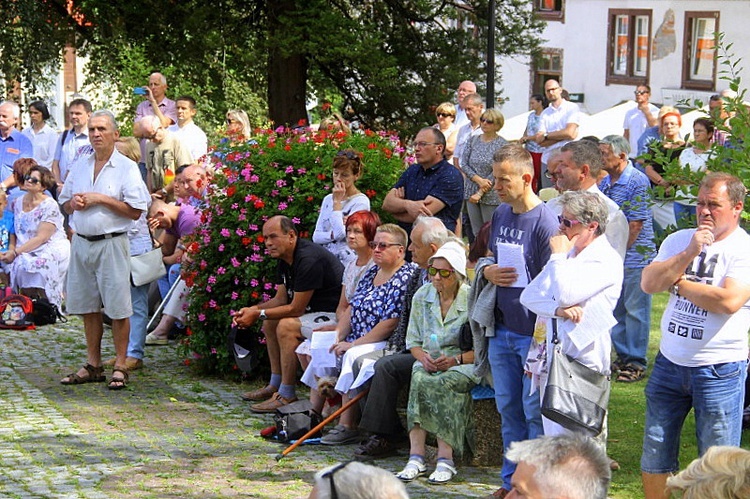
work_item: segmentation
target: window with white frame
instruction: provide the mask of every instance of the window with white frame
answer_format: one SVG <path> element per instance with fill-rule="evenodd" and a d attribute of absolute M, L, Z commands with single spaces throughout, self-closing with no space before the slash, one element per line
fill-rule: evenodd
<path fill-rule="evenodd" d="M 609 9 L 609 43 L 607 57 L 607 83 L 630 84 L 644 83 L 648 81 L 650 64 L 651 26 L 651 10 L 635 10 Z"/>
<path fill-rule="evenodd" d="M 715 11 L 707 12 L 693 12 L 687 11 L 685 15 L 685 26 L 683 46 L 683 59 L 682 84 L 684 88 L 709 90 L 714 88 L 716 75 L 716 52 L 717 34 L 719 30 L 719 12 Z"/>

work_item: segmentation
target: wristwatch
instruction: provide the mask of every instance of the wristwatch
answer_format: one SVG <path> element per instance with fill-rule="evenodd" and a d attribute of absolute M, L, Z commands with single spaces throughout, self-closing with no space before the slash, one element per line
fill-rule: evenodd
<path fill-rule="evenodd" d="M 683 275 L 671 286 L 669 291 L 676 296 L 680 297 L 679 292 L 679 286 L 681 282 L 681 281 L 685 279 L 684 275 Z"/>
<path fill-rule="evenodd" d="M 263 310 L 260 310 L 259 319 L 261 320 L 265 320 L 267 319 L 267 315 L 265 310 L 261 309 Z"/>
<path fill-rule="evenodd" d="M 546 140 L 548 139 L 548 135 L 550 134 L 546 133 L 545 133 L 543 137 L 545 141 Z"/>

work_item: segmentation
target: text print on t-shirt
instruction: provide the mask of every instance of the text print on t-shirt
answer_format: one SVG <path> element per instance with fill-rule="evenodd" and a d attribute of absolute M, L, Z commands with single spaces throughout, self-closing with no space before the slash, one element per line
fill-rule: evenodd
<path fill-rule="evenodd" d="M 674 308 L 673 318 L 678 320 L 679 324 L 672 321 L 668 324 L 668 331 L 679 336 L 699 340 L 703 340 L 704 327 L 708 312 L 704 309 L 694 304 L 688 300 L 678 295 Z M 716 253 L 707 259 L 706 251 L 702 251 L 698 257 L 694 259 L 685 271 L 686 279 L 695 282 L 700 282 L 710 285 L 713 283 L 714 274 L 718 260 L 718 256 Z"/>

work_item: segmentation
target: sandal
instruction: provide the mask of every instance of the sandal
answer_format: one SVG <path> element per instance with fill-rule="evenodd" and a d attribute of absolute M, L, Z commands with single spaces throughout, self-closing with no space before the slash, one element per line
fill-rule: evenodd
<path fill-rule="evenodd" d="M 129 377 L 129 373 L 127 369 L 128 368 L 116 366 L 113 368 L 113 372 L 107 387 L 111 390 L 121 390 L 126 388 Z M 123 376 L 115 376 L 119 372 Z"/>
<path fill-rule="evenodd" d="M 443 484 L 447 483 L 452 480 L 457 473 L 457 471 L 455 467 L 444 460 L 440 459 L 442 460 L 438 460 L 435 471 L 428 477 L 428 482 L 432 484 Z"/>
<path fill-rule="evenodd" d="M 79 376 L 77 372 L 72 373 L 63 378 L 60 383 L 64 385 L 75 385 L 96 382 L 103 382 L 106 378 L 103 373 L 103 366 L 96 367 L 86 363 L 83 367 L 87 372 L 87 376 Z"/>
<path fill-rule="evenodd" d="M 403 470 L 395 475 L 396 477 L 405 482 L 410 482 L 420 476 L 426 474 L 427 468 L 424 462 L 418 459 L 410 459 L 407 463 Z"/>
<path fill-rule="evenodd" d="M 645 378 L 645 369 L 639 367 L 631 364 L 629 364 L 622 367 L 615 381 L 621 382 L 630 383 L 639 381 Z"/>

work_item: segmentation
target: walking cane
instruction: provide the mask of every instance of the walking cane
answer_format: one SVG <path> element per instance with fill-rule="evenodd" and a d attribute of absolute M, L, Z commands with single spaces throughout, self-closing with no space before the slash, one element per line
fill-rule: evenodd
<path fill-rule="evenodd" d="M 326 418 L 300 438 L 293 444 L 287 448 L 274 458 L 278 461 L 290 453 L 307 439 L 318 432 L 341 414 L 366 395 L 370 388 L 367 388 Z"/>
<path fill-rule="evenodd" d="M 157 309 L 148 323 L 146 328 L 147 332 L 156 318 L 162 311 L 169 300 L 173 294 L 179 283 L 182 282 L 182 277 L 178 277 L 173 284 L 157 308 Z"/>

